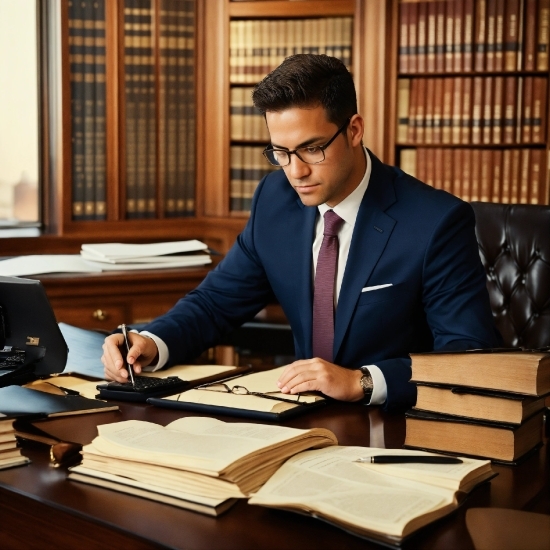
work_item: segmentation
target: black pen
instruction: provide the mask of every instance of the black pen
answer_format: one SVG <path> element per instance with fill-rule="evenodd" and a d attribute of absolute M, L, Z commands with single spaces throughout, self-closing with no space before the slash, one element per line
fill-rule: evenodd
<path fill-rule="evenodd" d="M 124 359 L 126 365 L 126 369 L 127 369 L 133 386 L 135 389 L 135 384 L 134 373 L 132 365 L 129 364 L 126 358 L 130 350 L 130 345 L 129 345 L 127 329 L 125 324 L 121 324 L 121 328 L 124 339 L 126 348 L 126 355 Z"/>
<path fill-rule="evenodd" d="M 403 455 L 377 455 L 375 456 L 365 457 L 357 459 L 356 462 L 363 463 L 393 464 L 408 463 L 444 464 L 460 464 L 464 462 L 461 459 L 453 457 L 435 456 L 425 456 Z"/>

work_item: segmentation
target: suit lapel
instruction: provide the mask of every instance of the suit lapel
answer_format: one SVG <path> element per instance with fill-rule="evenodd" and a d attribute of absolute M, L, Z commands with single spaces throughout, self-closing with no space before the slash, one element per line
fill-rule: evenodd
<path fill-rule="evenodd" d="M 362 289 L 365 285 L 384 250 L 395 225 L 396 221 L 384 212 L 396 200 L 393 185 L 394 173 L 384 165 L 369 151 L 372 162 L 370 181 L 360 206 L 357 217 L 337 307 L 335 323 L 334 356 L 336 358 Z"/>

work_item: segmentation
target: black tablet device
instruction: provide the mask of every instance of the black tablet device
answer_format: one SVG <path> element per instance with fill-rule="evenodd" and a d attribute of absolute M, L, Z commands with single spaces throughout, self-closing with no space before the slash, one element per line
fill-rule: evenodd
<path fill-rule="evenodd" d="M 0 277 L 0 387 L 23 383 L 33 378 L 46 376 L 63 371 L 66 365 L 68 350 L 66 343 L 57 323 L 55 316 L 44 289 L 40 281 L 15 277 Z"/>

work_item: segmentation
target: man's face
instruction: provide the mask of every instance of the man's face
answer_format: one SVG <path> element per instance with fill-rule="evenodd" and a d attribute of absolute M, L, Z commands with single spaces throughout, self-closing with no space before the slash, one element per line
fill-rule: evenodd
<path fill-rule="evenodd" d="M 365 160 L 361 144 L 363 132 L 363 119 L 358 115 L 354 115 L 349 124 L 336 138 L 325 151 L 325 160 L 318 164 L 306 164 L 295 155 L 291 155 L 291 163 L 283 168 L 285 174 L 305 206 L 316 206 L 325 203 L 333 208 L 355 189 L 363 177 L 365 169 Z M 328 121 L 323 106 L 319 106 L 312 108 L 292 108 L 279 112 L 267 111 L 266 119 L 273 147 L 291 150 L 306 146 L 325 145 L 338 130 L 338 126 Z"/>

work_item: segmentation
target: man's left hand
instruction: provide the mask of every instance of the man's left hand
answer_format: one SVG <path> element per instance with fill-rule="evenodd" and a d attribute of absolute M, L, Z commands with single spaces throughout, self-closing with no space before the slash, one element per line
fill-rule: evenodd
<path fill-rule="evenodd" d="M 359 401 L 365 396 L 361 387 L 360 380 L 363 373 L 359 370 L 346 369 L 319 358 L 312 359 L 300 360 L 288 365 L 279 379 L 277 383 L 282 393 L 296 394 L 311 391 L 319 391 L 328 396 L 341 401 Z"/>

